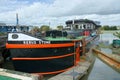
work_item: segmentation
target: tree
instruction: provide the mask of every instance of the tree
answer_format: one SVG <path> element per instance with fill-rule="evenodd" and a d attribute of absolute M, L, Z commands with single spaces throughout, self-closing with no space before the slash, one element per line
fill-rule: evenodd
<path fill-rule="evenodd" d="M 104 30 L 117 30 L 117 26 L 113 26 L 105 25 L 101 28 Z"/>
<path fill-rule="evenodd" d="M 40 31 L 46 31 L 50 30 L 50 26 L 44 25 L 43 24 L 40 28 Z"/>
<path fill-rule="evenodd" d="M 57 26 L 58 31 L 59 30 L 63 30 L 63 26 L 62 25 L 58 25 L 60 26 Z"/>
<path fill-rule="evenodd" d="M 110 30 L 117 30 L 117 26 L 112 26 L 111 25 Z"/>
<path fill-rule="evenodd" d="M 100 27 L 100 30 L 104 30 L 104 27 Z"/>
<path fill-rule="evenodd" d="M 34 28 L 33 26 L 33 30 L 32 28 L 30 32 L 31 33 L 34 35 L 36 33 L 40 32 L 40 31 L 39 27 L 35 26 Z"/>
<path fill-rule="evenodd" d="M 117 33 L 113 33 L 113 35 L 119 38 L 120 38 L 120 32 L 115 32 Z"/>
<path fill-rule="evenodd" d="M 106 26 L 103 26 L 104 30 L 109 30 L 109 26 L 108 25 L 104 25 Z"/>

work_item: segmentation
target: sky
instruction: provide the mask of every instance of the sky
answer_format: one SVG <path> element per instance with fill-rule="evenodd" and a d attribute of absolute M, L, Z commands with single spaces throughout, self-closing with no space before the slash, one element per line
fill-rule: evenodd
<path fill-rule="evenodd" d="M 32 26 L 39 25 L 37 26 L 46 25 L 50 25 L 52 29 L 58 25 L 64 25 L 65 27 L 65 21 L 69 20 L 78 19 L 88 19 L 96 21 L 100 21 L 101 23 L 101 25 L 120 25 L 120 0 L 0 0 L 0 21 L 1 23 L 5 23 L 9 25 L 16 25 L 16 13 L 18 13 L 19 19 L 19 24 L 22 25 L 34 25 Z"/>

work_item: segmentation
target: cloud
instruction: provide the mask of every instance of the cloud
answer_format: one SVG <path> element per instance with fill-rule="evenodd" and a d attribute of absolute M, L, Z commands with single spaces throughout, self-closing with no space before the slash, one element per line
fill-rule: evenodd
<path fill-rule="evenodd" d="M 112 14 L 116 14 L 120 13 L 120 4 L 119 6 L 120 0 L 104 0 L 106 1 L 102 0 L 89 0 L 91 1 L 80 0 L 81 2 L 82 3 L 77 3 L 77 5 L 73 7 L 70 11 L 68 15 L 77 15 L 92 14 L 96 14 L 105 15 Z"/>
<path fill-rule="evenodd" d="M 0 21 L 2 21 L 9 24 L 15 24 L 16 19 L 16 15 L 14 14 L 18 13 L 19 14 L 19 18 L 20 24 L 35 25 L 41 25 L 45 24 L 49 25 L 54 26 L 62 24 L 64 24 L 66 20 L 78 18 L 80 19 L 82 18 L 86 18 L 94 20 L 101 21 L 102 24 L 106 24 L 115 25 L 115 24 L 120 25 L 119 20 L 120 22 L 120 4 L 119 6 L 120 0 L 92 0 L 88 1 L 82 0 L 48 0 L 48 3 L 47 0 L 0 0 L 0 6 L 1 4 L 0 11 Z"/>
<path fill-rule="evenodd" d="M 28 1 L 24 1 L 23 3 L 23 1 L 19 2 L 16 0 L 0 0 L 0 13 L 6 12 L 13 11 L 17 9 L 25 6 L 26 5 L 28 5 Z"/>

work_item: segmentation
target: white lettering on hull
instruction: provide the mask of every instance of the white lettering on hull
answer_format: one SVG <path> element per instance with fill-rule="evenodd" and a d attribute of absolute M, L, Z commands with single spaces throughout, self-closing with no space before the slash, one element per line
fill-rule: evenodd
<path fill-rule="evenodd" d="M 50 44 L 50 41 L 23 41 L 23 44 Z"/>

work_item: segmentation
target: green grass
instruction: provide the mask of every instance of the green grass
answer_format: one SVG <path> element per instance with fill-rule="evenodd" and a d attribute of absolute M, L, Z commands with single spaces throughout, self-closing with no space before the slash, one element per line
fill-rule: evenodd
<path fill-rule="evenodd" d="M 111 49 L 113 54 L 117 54 L 120 55 L 120 48 L 115 48 L 111 45 L 113 44 L 107 45 L 105 45 L 105 44 L 101 42 L 97 47 L 98 49 L 103 48 L 107 48 Z"/>
<path fill-rule="evenodd" d="M 18 79 L 6 76 L 1 76 L 0 74 L 0 80 L 20 80 L 22 79 Z"/>
<path fill-rule="evenodd" d="M 85 36 L 81 36 L 79 37 L 78 37 L 74 39 L 75 38 L 71 39 L 66 37 L 58 37 L 56 38 L 48 37 L 44 38 L 51 41 L 56 41 L 69 40 L 82 40 L 80 39 L 85 38 Z"/>
<path fill-rule="evenodd" d="M 102 48 L 110 48 L 112 46 L 110 45 L 105 45 L 105 44 L 101 42 L 98 46 Z"/>
<path fill-rule="evenodd" d="M 0 32 L 0 36 L 6 35 L 6 33 Z"/>
<path fill-rule="evenodd" d="M 120 32 L 120 30 L 101 30 L 101 33 L 111 33 Z"/>
<path fill-rule="evenodd" d="M 58 41 L 67 40 L 71 40 L 66 38 L 67 37 L 63 37 L 53 38 L 51 37 L 46 37 L 45 39 L 52 41 Z"/>

